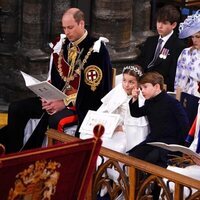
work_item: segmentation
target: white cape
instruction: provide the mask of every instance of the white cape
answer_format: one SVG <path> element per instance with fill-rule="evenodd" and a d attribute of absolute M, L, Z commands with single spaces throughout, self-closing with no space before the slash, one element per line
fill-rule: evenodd
<path fill-rule="evenodd" d="M 126 103 L 126 112 L 123 119 L 125 128 L 126 143 L 126 151 L 130 150 L 132 148 L 144 140 L 149 132 L 149 130 L 148 121 L 146 117 L 135 118 L 130 115 L 129 105 L 128 104 L 131 97 L 127 96 L 127 95 L 123 88 L 121 83 L 114 88 L 105 96 L 102 99 L 103 104 L 102 104 L 98 110 L 98 111 L 102 112 L 106 112 L 113 113 L 123 104 Z M 139 106 L 145 105 L 144 104 L 145 99 L 140 92 L 139 99 Z"/>

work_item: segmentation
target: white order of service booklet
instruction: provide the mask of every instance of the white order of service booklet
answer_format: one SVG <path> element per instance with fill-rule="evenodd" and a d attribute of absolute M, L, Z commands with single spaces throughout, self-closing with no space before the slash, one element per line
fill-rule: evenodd
<path fill-rule="evenodd" d="M 182 152 L 183 153 L 189 156 L 193 156 L 199 159 L 200 159 L 200 155 L 197 153 L 193 151 L 189 148 L 181 145 L 175 144 L 168 144 L 161 142 L 149 142 L 151 143 L 146 143 L 154 146 L 160 147 L 167 150 L 175 152 L 176 151 Z"/>
<path fill-rule="evenodd" d="M 61 100 L 66 98 L 67 97 L 66 94 L 65 94 L 50 83 L 47 81 L 40 81 L 33 77 L 21 71 L 20 71 L 25 81 L 25 85 L 31 90 L 38 96 L 45 99 L 46 100 Z"/>
<path fill-rule="evenodd" d="M 94 135 L 93 132 L 94 127 L 98 124 L 100 124 L 104 126 L 105 131 L 102 137 L 109 138 L 111 138 L 114 132 L 114 131 L 118 124 L 120 117 L 120 115 L 118 114 L 114 114 L 106 113 L 95 111 L 89 110 L 83 121 L 79 130 L 80 133 L 91 135 L 93 136 Z"/>

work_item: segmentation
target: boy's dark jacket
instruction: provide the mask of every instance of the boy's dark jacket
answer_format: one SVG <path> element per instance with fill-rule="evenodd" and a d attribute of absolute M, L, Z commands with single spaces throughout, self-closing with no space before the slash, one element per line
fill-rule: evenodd
<path fill-rule="evenodd" d="M 170 36 L 170 37 L 165 44 L 163 48 L 169 50 L 168 54 L 166 58 L 167 59 L 160 58 L 159 55 L 157 59 L 155 62 L 154 66 L 148 69 L 147 67 L 150 62 L 152 61 L 159 37 L 160 36 L 154 36 L 147 38 L 147 39 L 144 44 L 141 48 L 141 53 L 135 61 L 135 65 L 136 64 L 140 65 L 143 68 L 144 72 L 152 71 L 156 71 L 163 75 L 165 83 L 166 85 L 167 83 L 167 90 L 170 91 L 174 91 L 174 84 L 175 76 L 176 72 L 177 60 L 181 52 L 186 46 L 184 42 L 178 38 L 175 32 Z"/>
<path fill-rule="evenodd" d="M 135 117 L 147 116 L 149 123 L 150 129 L 150 133 L 147 137 L 144 143 L 153 142 L 162 142 L 166 143 L 179 144 L 183 145 L 187 134 L 189 129 L 189 121 L 187 116 L 182 106 L 179 101 L 169 95 L 165 92 L 161 92 L 161 93 L 154 97 L 145 101 L 145 105 L 141 107 L 138 107 L 138 100 L 133 103 L 131 99 L 129 103 L 131 115 Z"/>

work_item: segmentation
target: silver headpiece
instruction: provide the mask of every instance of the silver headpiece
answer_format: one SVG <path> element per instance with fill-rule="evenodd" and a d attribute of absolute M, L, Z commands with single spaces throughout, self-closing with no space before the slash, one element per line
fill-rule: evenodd
<path fill-rule="evenodd" d="M 182 38 L 186 38 L 193 35 L 194 34 L 200 31 L 200 10 L 197 10 L 195 14 L 191 15 L 188 16 L 184 21 L 185 22 L 180 23 L 179 28 L 179 38 L 184 39 Z"/>
<path fill-rule="evenodd" d="M 142 71 L 135 66 L 126 66 L 123 68 L 123 72 L 124 74 L 125 70 L 133 70 L 140 78 L 143 74 Z"/>

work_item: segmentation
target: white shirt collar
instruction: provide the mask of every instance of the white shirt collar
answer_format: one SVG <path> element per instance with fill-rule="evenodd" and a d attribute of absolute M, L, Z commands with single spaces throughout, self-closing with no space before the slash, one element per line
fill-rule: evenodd
<path fill-rule="evenodd" d="M 162 43 L 162 47 L 163 47 L 169 38 L 170 38 L 174 31 L 172 30 L 173 31 L 164 37 L 159 36 L 159 40 L 160 38 L 164 41 Z"/>

